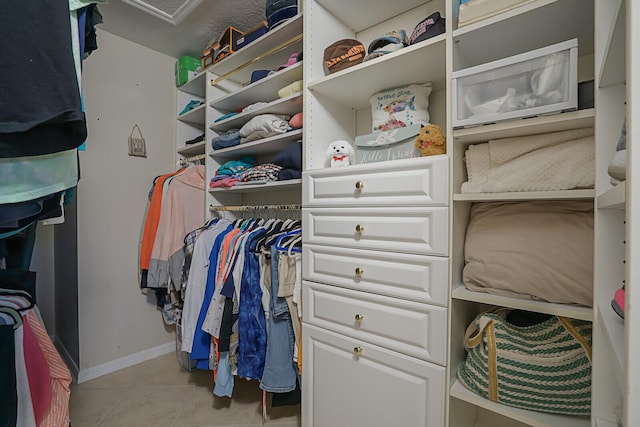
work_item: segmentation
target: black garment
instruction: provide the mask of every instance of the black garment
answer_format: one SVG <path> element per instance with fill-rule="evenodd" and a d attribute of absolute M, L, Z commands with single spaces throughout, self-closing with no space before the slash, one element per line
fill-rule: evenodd
<path fill-rule="evenodd" d="M 42 210 L 36 214 L 28 217 L 18 219 L 18 223 L 16 227 L 0 227 L 0 233 L 8 233 L 14 230 L 28 226 L 39 220 L 58 217 L 62 215 L 62 210 L 60 206 L 60 203 L 62 192 L 58 192 L 44 198 L 43 197 Z"/>
<path fill-rule="evenodd" d="M 28 292 L 32 297 L 34 304 L 36 303 L 36 272 L 21 270 L 0 270 L 0 288 L 7 289 L 20 290 Z"/>
<path fill-rule="evenodd" d="M 2 77 L 0 81 L 0 158 L 8 158 L 48 154 L 71 149 L 80 145 L 87 138 L 85 116 L 82 110 L 72 49 L 70 18 L 68 2 L 43 0 L 3 0 L 0 16 L 0 57 L 2 61 Z"/>
<path fill-rule="evenodd" d="M 3 378 L 0 382 L 0 427 L 15 427 L 17 424 L 17 386 L 16 379 L 15 358 L 14 325 L 0 325 L 0 378 Z"/>
<path fill-rule="evenodd" d="M 97 39 L 95 25 L 103 23 L 103 18 L 98 9 L 96 4 L 92 4 L 86 7 L 85 36 L 83 58 L 88 57 L 92 52 L 98 48 L 97 43 Z"/>
<path fill-rule="evenodd" d="M 36 238 L 36 229 L 37 223 L 35 220 L 31 225 L 21 232 L 4 240 L 7 253 L 5 260 L 7 270 L 29 270 Z M 0 278 L 0 287 L 3 287 L 3 285 Z"/>
<path fill-rule="evenodd" d="M 219 352 L 228 352 L 230 347 L 230 340 L 232 333 L 232 327 L 235 319 L 237 321 L 237 315 L 233 316 L 233 302 L 230 298 L 226 298 L 225 301 L 221 325 L 219 336 L 218 347 Z"/>
<path fill-rule="evenodd" d="M 190 140 L 185 141 L 185 145 L 189 145 L 204 141 L 205 137 L 205 133 L 201 134 L 201 135 Z"/>
<path fill-rule="evenodd" d="M 273 393 L 272 402 L 272 407 L 293 406 L 301 404 L 301 390 L 299 382 L 297 380 L 295 389 L 291 391 L 282 393 Z"/>

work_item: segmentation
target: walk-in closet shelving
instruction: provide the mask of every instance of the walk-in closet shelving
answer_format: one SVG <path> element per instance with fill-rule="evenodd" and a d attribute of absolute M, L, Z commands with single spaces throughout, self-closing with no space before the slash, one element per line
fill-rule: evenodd
<path fill-rule="evenodd" d="M 232 129 L 238 129 L 255 116 L 266 113 L 292 115 L 303 111 L 302 93 L 298 93 L 282 98 L 278 98 L 278 90 L 302 78 L 303 63 L 299 62 L 277 71 L 278 67 L 287 63 L 292 53 L 302 51 L 302 27 L 303 17 L 300 13 L 231 55 L 208 68 L 206 87 L 207 117 L 206 121 L 207 135 L 207 184 L 214 175 L 218 167 L 230 160 L 236 160 L 246 156 L 256 156 L 256 164 L 269 162 L 274 155 L 289 145 L 297 143 L 302 139 L 302 130 L 297 130 L 224 149 L 212 150 L 211 141 L 214 136 Z M 270 203 L 300 203 L 301 179 L 235 186 L 230 188 L 207 189 L 207 206 L 240 205 L 254 205 Z M 273 70 L 275 73 L 251 83 L 251 72 L 259 70 Z M 256 102 L 267 103 L 249 112 L 241 112 L 242 109 Z M 238 114 L 217 122 L 218 117 L 234 112 Z"/>
<path fill-rule="evenodd" d="M 192 77 L 188 82 L 176 88 L 176 144 L 177 160 L 205 152 L 205 143 L 201 142 L 188 145 L 184 143 L 205 133 L 206 114 L 205 93 L 205 88 L 206 72 L 202 72 Z M 202 101 L 202 104 L 183 114 L 179 114 L 190 101 L 197 101 Z"/>
<path fill-rule="evenodd" d="M 356 136 L 371 133 L 372 119 L 370 97 L 381 90 L 412 84 L 433 82 L 428 109 L 432 121 L 446 130 L 446 35 L 440 35 L 385 56 L 330 74 L 324 73 L 323 50 L 339 39 L 356 38 L 366 47 L 373 39 L 393 30 L 404 29 L 409 34 L 418 23 L 436 11 L 446 16 L 447 1 L 395 1 L 392 7 L 379 1 L 312 0 L 305 2 L 305 169 L 303 175 L 303 297 L 305 310 L 303 320 L 303 426 L 349 425 L 446 426 L 446 381 L 448 294 L 449 156 L 438 156 L 361 164 L 331 169 L 326 150 L 333 140 L 346 140 L 353 144 Z M 401 335 L 387 328 L 391 325 L 405 325 Z"/>
<path fill-rule="evenodd" d="M 639 342 L 637 338 L 638 313 L 635 304 L 630 304 L 635 288 L 637 297 L 637 257 L 638 233 L 633 231 L 637 224 L 637 206 L 633 202 L 633 166 L 638 167 L 638 158 L 632 156 L 632 147 L 638 145 L 633 130 L 639 116 L 632 104 L 640 102 L 640 93 L 630 77 L 638 74 L 638 46 L 640 35 L 630 24 L 640 16 L 636 2 L 620 0 L 610 1 L 596 0 L 596 71 L 596 107 L 598 112 L 596 123 L 597 152 L 596 221 L 595 285 L 594 292 L 596 327 L 594 331 L 594 384 L 598 385 L 593 392 L 593 417 L 597 427 L 615 424 L 630 426 L 635 424 L 640 413 L 637 403 L 640 395 L 634 386 L 640 377 L 634 362 L 638 356 Z M 616 184 L 611 182 L 607 173 L 607 167 L 614 153 L 625 116 L 627 129 L 627 170 L 626 181 Z M 615 292 L 624 285 L 627 303 L 624 320 L 614 313 L 610 304 Z"/>
<path fill-rule="evenodd" d="M 558 200 L 594 200 L 596 193 L 594 189 L 581 189 L 561 191 L 542 191 L 515 193 L 461 193 L 461 185 L 468 179 L 465 164 L 465 150 L 471 145 L 501 138 L 522 136 L 595 126 L 596 109 L 588 109 L 508 121 L 463 129 L 451 129 L 452 140 L 452 252 L 450 341 L 451 345 L 449 365 L 450 393 L 449 426 L 470 427 L 476 425 L 507 425 L 548 427 L 557 426 L 590 426 L 589 418 L 569 417 L 519 409 L 490 401 L 468 390 L 457 381 L 456 373 L 466 354 L 463 347 L 464 330 L 477 314 L 493 306 L 532 311 L 591 321 L 594 317 L 592 308 L 513 298 L 472 291 L 464 287 L 462 279 L 465 237 L 472 203 L 499 201 Z M 504 58 L 578 37 L 578 81 L 593 79 L 593 27 L 594 13 L 592 3 L 575 0 L 534 0 L 469 25 L 457 28 L 457 3 L 452 6 L 454 29 L 452 33 L 451 68 L 454 71 Z M 545 22 L 543 31 L 540 22 Z"/>

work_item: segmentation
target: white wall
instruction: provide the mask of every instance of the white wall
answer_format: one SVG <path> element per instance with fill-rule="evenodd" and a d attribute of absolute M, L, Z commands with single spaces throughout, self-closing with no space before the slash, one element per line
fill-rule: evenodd
<path fill-rule="evenodd" d="M 161 315 L 140 291 L 138 281 L 138 246 L 148 191 L 155 176 L 175 169 L 175 92 L 174 67 L 175 59 L 103 31 L 98 31 L 98 49 L 83 64 L 83 89 L 89 135 L 85 152 L 80 153 L 81 175 L 77 197 L 78 233 L 78 299 L 79 313 L 80 373 L 90 368 L 112 366 L 114 360 L 132 360 L 129 356 L 174 341 L 173 330 L 164 328 Z M 135 123 L 139 125 L 147 144 L 147 158 L 128 156 L 128 138 Z"/>

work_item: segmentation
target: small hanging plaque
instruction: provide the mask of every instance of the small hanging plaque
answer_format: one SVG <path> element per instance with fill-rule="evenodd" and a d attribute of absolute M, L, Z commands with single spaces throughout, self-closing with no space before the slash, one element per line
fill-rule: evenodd
<path fill-rule="evenodd" d="M 128 139 L 129 151 L 129 156 L 147 157 L 146 152 L 146 147 L 145 140 L 138 125 L 135 124 L 130 135 Z M 136 131 L 139 136 L 135 136 Z"/>

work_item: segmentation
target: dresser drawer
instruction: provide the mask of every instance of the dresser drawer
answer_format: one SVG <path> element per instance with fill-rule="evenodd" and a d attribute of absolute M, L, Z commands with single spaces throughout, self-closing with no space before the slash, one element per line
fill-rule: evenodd
<path fill-rule="evenodd" d="M 308 427 L 347 426 L 444 427 L 445 383 L 445 368 L 416 359 L 309 325 L 302 324 L 304 380 L 302 386 L 302 425 Z"/>
<path fill-rule="evenodd" d="M 302 215 L 303 242 L 322 245 L 393 251 L 397 252 L 439 255 L 448 255 L 448 208 L 444 207 L 425 208 L 417 207 L 402 208 L 304 208 Z"/>
<path fill-rule="evenodd" d="M 355 291 L 304 281 L 303 286 L 303 318 L 305 322 L 406 354 L 424 360 L 444 365 L 446 361 L 447 335 L 447 312 L 446 308 Z"/>
<path fill-rule="evenodd" d="M 346 168 L 328 168 L 307 171 L 303 173 L 303 205 L 308 206 L 399 206 L 403 205 L 416 206 L 444 206 L 448 204 L 448 156 L 435 156 L 430 158 L 420 158 L 395 162 L 382 162 L 378 164 L 357 165 Z"/>
<path fill-rule="evenodd" d="M 327 284 L 422 302 L 446 306 L 448 298 L 448 258 L 420 255 L 353 249 L 305 244 L 303 248 L 303 279 Z"/>

